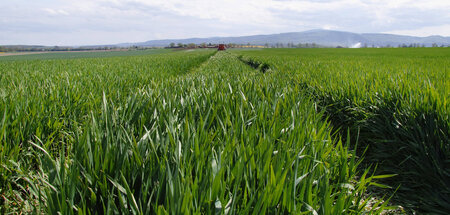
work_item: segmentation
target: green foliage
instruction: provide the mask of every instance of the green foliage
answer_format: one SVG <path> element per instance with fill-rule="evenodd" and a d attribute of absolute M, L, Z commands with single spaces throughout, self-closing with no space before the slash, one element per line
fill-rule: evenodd
<path fill-rule="evenodd" d="M 449 65 L 450 49 L 428 48 L 411 50 L 399 49 L 331 49 L 309 50 L 291 50 L 275 49 L 259 51 L 244 51 L 240 52 L 247 61 L 268 63 L 274 72 L 285 73 L 291 76 L 293 85 L 302 83 L 304 88 L 318 103 L 318 107 L 325 111 L 326 118 L 333 124 L 334 128 L 346 134 L 348 128 L 351 132 L 353 141 L 359 140 L 359 145 L 363 148 L 368 147 L 366 162 L 369 164 L 378 163 L 378 174 L 399 174 L 395 178 L 384 181 L 394 187 L 400 186 L 395 199 L 405 206 L 415 208 L 423 212 L 447 214 L 450 209 L 450 146 L 449 142 L 450 126 L 450 105 L 449 100 L 450 92 Z"/>
<path fill-rule="evenodd" d="M 153 54 L 157 54 L 168 53 L 172 50 L 164 49 L 149 49 L 147 50 L 139 50 L 117 51 L 78 51 L 58 52 L 36 53 L 32 53 L 32 52 L 22 55 L 0 56 L 0 61 L 30 60 L 40 60 L 61 59 L 67 59 L 90 58 L 97 58 L 112 57 L 135 56 L 139 56 Z"/>
<path fill-rule="evenodd" d="M 376 181 L 393 175 L 372 175 L 369 168 L 358 171 L 361 160 L 354 151 L 349 149 L 350 139 L 344 142 L 333 136 L 332 126 L 325 120 L 327 112 L 317 108 L 320 103 L 316 102 L 306 87 L 288 72 L 284 73 L 266 69 L 264 73 L 249 66 L 230 52 L 192 51 L 155 55 L 124 57 L 60 60 L 0 62 L 0 139 L 1 143 L 0 166 L 0 211 L 4 213 L 17 211 L 38 213 L 85 214 L 122 213 L 145 214 L 357 214 L 365 213 L 378 214 L 387 208 L 388 199 L 377 200 L 367 192 L 370 186 L 386 187 Z"/>
<path fill-rule="evenodd" d="M 48 183 L 46 173 L 42 170 L 46 165 L 42 166 L 39 160 L 43 150 L 38 150 L 29 143 L 42 143 L 41 147 L 48 151 L 52 158 L 57 159 L 60 153 L 69 158 L 75 141 L 75 135 L 83 130 L 83 125 L 90 119 L 91 115 L 101 112 L 102 95 L 104 91 L 107 98 L 119 103 L 126 102 L 131 93 L 141 91 L 156 84 L 159 79 L 187 72 L 207 59 L 212 52 L 197 52 L 189 55 L 178 53 L 163 55 L 137 56 L 133 57 L 35 61 L 13 61 L 0 63 L 0 141 L 1 145 L 0 156 L 0 202 L 0 210 L 4 211 L 11 207 L 26 210 L 33 210 L 32 205 L 40 202 L 33 202 L 42 196 L 42 186 Z"/>

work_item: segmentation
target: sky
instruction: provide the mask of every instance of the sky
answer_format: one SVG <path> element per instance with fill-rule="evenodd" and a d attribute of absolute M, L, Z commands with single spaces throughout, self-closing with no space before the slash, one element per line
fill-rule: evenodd
<path fill-rule="evenodd" d="M 0 0 L 0 45 L 22 44 L 27 45 L 89 45 L 114 44 L 128 42 L 140 42 L 157 39 L 178 39 L 196 37 L 229 36 L 237 36 L 291 32 L 296 32 L 315 29 L 323 29 L 364 33 L 388 33 L 417 36 L 441 35 L 450 37 L 450 0 L 444 0 L 315 0 Z"/>

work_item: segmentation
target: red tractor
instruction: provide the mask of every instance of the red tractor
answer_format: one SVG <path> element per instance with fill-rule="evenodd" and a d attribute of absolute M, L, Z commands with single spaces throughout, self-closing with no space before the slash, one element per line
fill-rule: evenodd
<path fill-rule="evenodd" d="M 218 51 L 222 51 L 226 50 L 225 44 L 219 44 L 218 49 Z"/>

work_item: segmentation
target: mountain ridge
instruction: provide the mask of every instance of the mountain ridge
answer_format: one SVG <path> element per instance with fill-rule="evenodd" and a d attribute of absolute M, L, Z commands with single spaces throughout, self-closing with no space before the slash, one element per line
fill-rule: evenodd
<path fill-rule="evenodd" d="M 315 29 L 311 30 L 298 32 L 291 32 L 275 34 L 265 34 L 245 36 L 221 37 L 174 39 L 152 40 L 136 43 L 128 43 L 116 44 L 121 47 L 136 45 L 134 46 L 155 47 L 160 47 L 167 46 L 171 43 L 181 43 L 185 44 L 192 43 L 198 44 L 203 43 L 214 43 L 212 44 L 223 43 L 227 44 L 230 43 L 242 44 L 263 45 L 267 44 L 274 45 L 277 43 L 292 43 L 296 44 L 301 43 L 315 43 L 319 45 L 334 47 L 336 46 L 351 47 L 358 43 L 362 45 L 366 44 L 368 46 L 391 46 L 395 47 L 401 45 L 417 44 L 427 46 L 432 46 L 434 42 L 438 45 L 442 45 L 446 46 L 450 45 L 450 37 L 435 35 L 424 37 L 401 35 L 382 33 L 356 33 L 341 31 Z"/>
<path fill-rule="evenodd" d="M 310 44 L 314 43 L 321 46 L 334 47 L 359 47 L 363 46 L 374 47 L 384 47 L 389 46 L 394 47 L 408 45 L 412 44 L 429 47 L 434 44 L 440 46 L 450 46 L 450 36 L 433 35 L 425 37 L 402 35 L 383 33 L 357 33 L 342 31 L 318 29 L 313 29 L 300 32 L 291 32 L 272 34 L 263 34 L 243 36 L 217 37 L 208 37 L 204 38 L 198 37 L 182 39 L 171 39 L 149 40 L 144 42 L 124 43 L 101 45 L 67 46 L 60 46 L 63 47 L 93 48 L 101 48 L 105 47 L 112 48 L 122 48 L 134 46 L 145 47 L 166 47 L 173 43 L 177 44 L 180 43 L 187 44 L 192 43 L 196 44 L 207 43 L 217 44 L 221 43 L 230 44 L 228 43 L 240 44 L 263 45 L 273 46 L 281 43 L 285 45 L 288 43 L 292 43 L 296 45 L 308 43 Z M 33 45 L 0 45 L 0 46 L 5 47 L 46 48 L 53 46 Z"/>

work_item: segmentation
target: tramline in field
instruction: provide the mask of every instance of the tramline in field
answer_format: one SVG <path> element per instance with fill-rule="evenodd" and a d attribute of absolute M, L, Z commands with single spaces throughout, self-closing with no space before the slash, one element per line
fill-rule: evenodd
<path fill-rule="evenodd" d="M 305 90 L 325 113 L 328 121 L 345 136 L 350 128 L 352 141 L 358 143 L 362 152 L 367 147 L 365 162 L 369 165 L 378 164 L 378 174 L 397 174 L 388 184 L 399 189 L 394 197 L 399 202 L 408 207 L 418 208 L 424 212 L 445 213 L 450 210 L 450 175 L 448 163 L 450 156 L 449 134 L 450 130 L 450 107 L 449 103 L 450 93 L 449 49 L 361 49 L 357 50 L 347 49 L 338 50 L 332 49 L 314 49 L 306 51 L 299 49 L 271 49 L 262 51 L 240 51 L 243 60 L 255 64 L 268 64 L 274 72 L 281 72 L 291 77 L 291 81 L 303 84 Z"/>
<path fill-rule="evenodd" d="M 362 50 L 312 49 L 266 49 L 254 51 L 235 50 L 218 52 L 211 50 L 184 52 L 165 52 L 151 55 L 92 58 L 36 60 L 31 59 L 0 61 L 0 196 L 0 212 L 24 212 L 73 214 L 101 213 L 176 214 L 273 214 L 277 213 L 336 214 L 380 214 L 396 208 L 388 205 L 391 195 L 409 199 L 400 204 L 413 210 L 440 213 L 448 210 L 448 162 L 449 110 L 448 49 L 420 49 L 407 53 L 403 50 L 383 49 Z M 384 196 L 369 188 L 378 187 L 393 192 L 398 186 L 387 179 L 402 183 L 397 193 Z M 412 195 L 407 189 L 418 186 L 419 191 L 427 196 Z M 369 145 L 364 162 L 360 156 Z"/>

